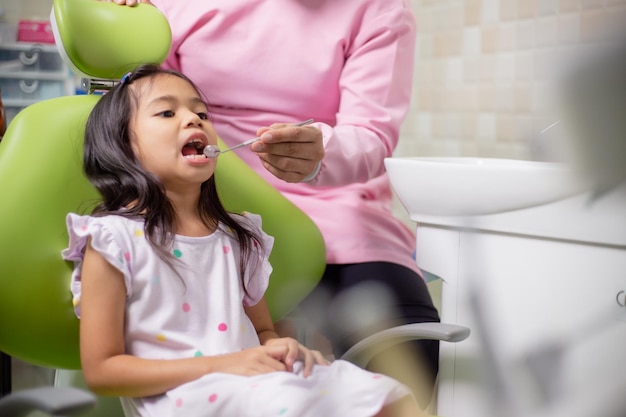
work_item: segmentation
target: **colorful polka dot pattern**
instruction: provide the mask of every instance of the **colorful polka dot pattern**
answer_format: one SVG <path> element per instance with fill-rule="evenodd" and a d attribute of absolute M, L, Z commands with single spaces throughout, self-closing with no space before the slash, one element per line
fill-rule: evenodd
<path fill-rule="evenodd" d="M 132 260 L 129 252 L 124 252 L 118 260 L 121 264 L 128 263 Z M 191 303 L 184 301 L 181 306 L 181 311 L 184 313 L 190 313 L 192 309 Z M 217 326 L 217 330 L 220 332 L 227 332 L 229 328 L 228 324 L 224 322 L 220 322 Z M 174 248 L 172 251 L 173 256 L 179 259 L 183 257 L 183 251 L 179 248 Z M 135 229 L 133 232 L 134 237 L 142 239 L 145 237 L 144 231 L 140 229 Z M 162 343 L 167 341 L 167 338 L 164 334 L 160 333 L 155 336 L 156 340 Z M 227 244 L 222 247 L 222 252 L 226 255 L 230 254 L 232 249 Z M 159 285 L 161 280 L 159 276 L 153 276 L 150 282 L 154 285 Z M 199 349 L 192 355 L 195 357 L 200 357 L 204 355 Z M 214 402 L 217 397 L 216 393 L 209 396 L 210 402 Z M 182 399 L 178 399 L 177 404 L 178 407 L 182 407 Z M 241 326 L 241 333 L 245 332 L 246 328 L 243 323 Z M 78 302 L 74 300 L 75 306 L 77 306 Z M 85 231 L 88 229 L 85 226 Z"/>

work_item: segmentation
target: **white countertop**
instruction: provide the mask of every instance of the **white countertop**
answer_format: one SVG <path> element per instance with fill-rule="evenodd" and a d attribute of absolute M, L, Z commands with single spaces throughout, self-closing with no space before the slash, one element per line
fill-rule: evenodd
<path fill-rule="evenodd" d="M 586 193 L 545 205 L 491 215 L 464 217 L 439 216 L 412 214 L 410 218 L 419 224 L 440 227 L 482 230 L 497 233 L 516 234 L 612 246 L 626 248 L 626 182 L 623 185 L 599 197 L 595 200 L 591 200 L 591 194 Z"/>

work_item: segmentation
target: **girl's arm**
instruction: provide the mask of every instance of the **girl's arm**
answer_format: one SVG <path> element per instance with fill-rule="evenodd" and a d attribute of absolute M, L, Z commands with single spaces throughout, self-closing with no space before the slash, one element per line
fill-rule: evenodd
<path fill-rule="evenodd" d="M 172 360 L 162 360 L 142 359 L 125 353 L 124 329 L 126 298 L 126 291 L 122 273 L 111 265 L 108 261 L 89 244 L 86 248 L 81 274 L 82 287 L 81 296 L 80 341 L 81 362 L 86 382 L 91 390 L 100 395 L 134 397 L 156 395 L 212 372 L 224 372 L 245 375 L 249 375 L 286 370 L 286 366 L 281 361 L 287 354 L 287 347 L 283 345 L 263 346 L 225 355 Z"/>
<path fill-rule="evenodd" d="M 256 331 L 261 344 L 264 345 L 268 340 L 281 337 L 276 333 L 265 297 L 262 297 L 258 303 L 251 307 L 244 307 L 245 312 L 251 321 Z"/>

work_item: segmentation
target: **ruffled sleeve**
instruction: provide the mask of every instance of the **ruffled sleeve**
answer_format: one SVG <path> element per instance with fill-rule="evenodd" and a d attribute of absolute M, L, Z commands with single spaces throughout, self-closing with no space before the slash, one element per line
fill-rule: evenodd
<path fill-rule="evenodd" d="M 122 272 L 125 282 L 128 296 L 130 292 L 130 273 L 129 266 L 126 260 L 128 251 L 121 248 L 119 239 L 115 238 L 113 231 L 105 225 L 105 217 L 81 216 L 70 212 L 66 217 L 66 221 L 69 237 L 69 246 L 61 252 L 63 259 L 74 262 L 74 268 L 72 274 L 70 288 L 73 298 L 73 302 L 76 315 L 80 318 L 81 278 L 81 272 L 86 246 L 91 238 L 91 247 L 98 252 L 112 265 Z"/>
<path fill-rule="evenodd" d="M 244 212 L 242 212 L 244 225 L 246 226 L 259 237 L 262 243 L 262 247 L 255 245 L 251 253 L 250 258 L 246 267 L 246 274 L 244 278 L 244 283 L 246 287 L 246 294 L 244 297 L 244 305 L 248 306 L 252 306 L 258 303 L 263 296 L 269 284 L 269 278 L 273 269 L 269 261 L 269 257 L 274 243 L 274 238 L 266 234 L 262 229 L 262 219 L 260 215 Z"/>

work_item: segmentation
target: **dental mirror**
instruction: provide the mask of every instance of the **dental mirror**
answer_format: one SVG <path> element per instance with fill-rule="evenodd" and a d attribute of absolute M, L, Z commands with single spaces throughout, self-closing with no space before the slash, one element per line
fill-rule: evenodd
<path fill-rule="evenodd" d="M 251 139 L 239 144 L 223 150 L 220 150 L 217 145 L 209 145 L 204 148 L 203 152 L 206 157 L 211 158 L 215 158 L 221 154 L 230 151 L 249 145 L 259 140 L 260 140 L 260 136 L 255 138 Z M 296 124 L 294 126 L 302 126 L 307 125 L 313 123 L 314 119 L 309 119 Z"/>

